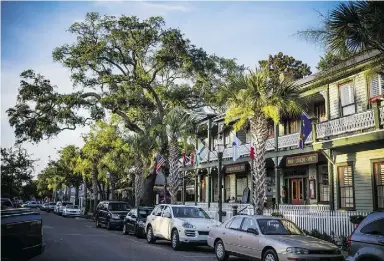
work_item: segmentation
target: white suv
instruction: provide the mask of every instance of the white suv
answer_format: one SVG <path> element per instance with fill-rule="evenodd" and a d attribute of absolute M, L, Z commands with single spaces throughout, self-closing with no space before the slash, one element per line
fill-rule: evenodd
<path fill-rule="evenodd" d="M 162 204 L 155 207 L 151 214 L 146 218 L 145 230 L 148 243 L 155 243 L 157 238 L 167 240 L 171 240 L 173 249 L 175 250 L 179 249 L 181 244 L 186 243 L 190 244 L 203 245 L 207 244 L 207 238 L 211 227 L 219 226 L 221 223 L 210 218 L 206 212 L 202 209 L 194 206 L 176 205 Z"/>

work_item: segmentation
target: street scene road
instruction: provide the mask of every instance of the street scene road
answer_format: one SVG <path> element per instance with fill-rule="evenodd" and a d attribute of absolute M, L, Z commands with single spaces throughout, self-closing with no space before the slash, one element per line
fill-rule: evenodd
<path fill-rule="evenodd" d="M 43 220 L 44 237 L 46 245 L 46 251 L 41 255 L 31 260 L 34 261 L 65 261 L 69 260 L 73 261 L 82 260 L 103 261 L 107 260 L 112 261 L 118 261 L 122 260 L 127 261 L 145 260 L 158 261 L 177 261 L 181 260 L 190 261 L 202 260 L 207 261 L 216 260 L 214 252 L 208 247 L 188 247 L 180 251 L 173 251 L 169 242 L 159 240 L 153 245 L 148 244 L 145 239 L 139 239 L 134 236 L 128 235 L 123 235 L 120 230 L 113 230 L 109 231 L 104 228 L 96 228 L 95 223 L 90 220 L 79 218 L 64 218 L 51 213 L 41 212 Z M 243 260 L 233 256 L 230 260 Z"/>

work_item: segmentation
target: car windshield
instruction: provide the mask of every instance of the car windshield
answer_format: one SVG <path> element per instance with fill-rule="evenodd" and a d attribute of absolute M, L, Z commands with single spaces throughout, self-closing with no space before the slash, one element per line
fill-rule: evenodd
<path fill-rule="evenodd" d="M 113 211 L 128 211 L 129 209 L 127 204 L 125 203 L 109 203 L 108 208 L 108 210 Z"/>
<path fill-rule="evenodd" d="M 49 203 L 49 205 L 54 206 L 57 204 L 55 203 Z"/>
<path fill-rule="evenodd" d="M 190 207 L 172 207 L 174 217 L 181 218 L 203 218 L 210 219 L 210 218 L 206 212 L 204 210 L 200 208 Z"/>
<path fill-rule="evenodd" d="M 140 219 L 141 218 L 145 218 L 151 213 L 153 209 L 139 209 L 138 214 Z"/>
<path fill-rule="evenodd" d="M 76 205 L 67 205 L 66 207 L 69 209 L 77 209 L 80 208 Z"/>
<path fill-rule="evenodd" d="M 257 221 L 261 230 L 261 232 L 265 235 L 304 235 L 304 234 L 293 222 L 283 219 L 259 219 Z"/>

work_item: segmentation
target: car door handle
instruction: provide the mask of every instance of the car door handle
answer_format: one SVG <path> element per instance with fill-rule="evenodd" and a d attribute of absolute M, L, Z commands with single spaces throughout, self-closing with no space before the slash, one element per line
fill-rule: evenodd
<path fill-rule="evenodd" d="M 243 236 L 239 236 L 240 240 L 242 237 Z"/>
<path fill-rule="evenodd" d="M 225 232 L 223 232 L 222 235 L 225 235 Z"/>

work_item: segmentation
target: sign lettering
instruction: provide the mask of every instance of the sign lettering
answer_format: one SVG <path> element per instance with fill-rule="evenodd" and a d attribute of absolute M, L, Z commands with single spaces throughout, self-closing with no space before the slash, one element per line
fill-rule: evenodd
<path fill-rule="evenodd" d="M 229 174 L 234 173 L 238 173 L 247 171 L 246 170 L 246 165 L 244 164 L 240 164 L 242 165 L 236 165 L 226 166 L 225 171 L 225 173 Z"/>
<path fill-rule="evenodd" d="M 291 157 L 287 157 L 286 160 L 286 166 L 297 166 L 302 165 L 313 164 L 318 162 L 318 154 L 307 154 L 309 155 L 304 155 Z"/>

